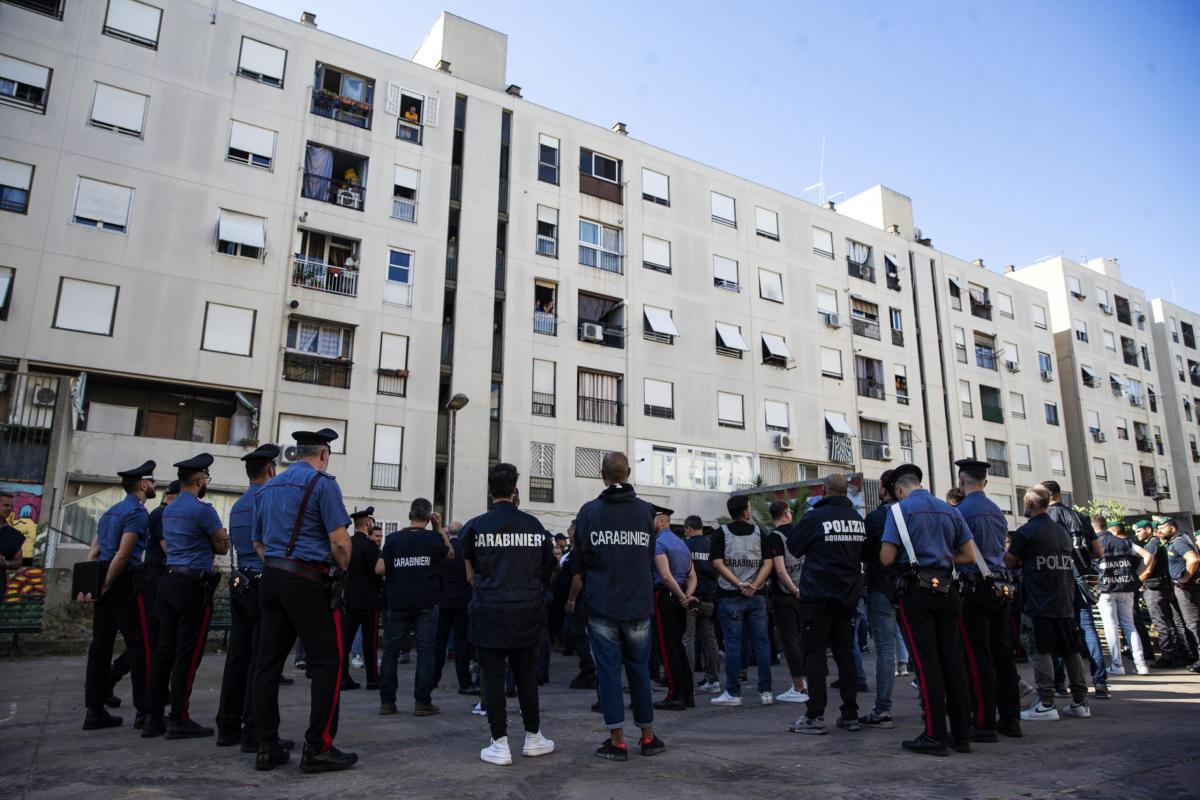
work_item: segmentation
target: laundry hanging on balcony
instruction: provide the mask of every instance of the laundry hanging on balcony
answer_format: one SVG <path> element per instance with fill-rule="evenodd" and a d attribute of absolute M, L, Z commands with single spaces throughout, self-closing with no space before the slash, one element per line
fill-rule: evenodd
<path fill-rule="evenodd" d="M 329 197 L 330 191 L 330 182 L 333 172 L 333 154 L 330 149 L 316 145 L 311 144 L 307 147 L 305 163 L 305 170 L 306 174 L 304 196 L 319 199 L 325 199 Z"/>

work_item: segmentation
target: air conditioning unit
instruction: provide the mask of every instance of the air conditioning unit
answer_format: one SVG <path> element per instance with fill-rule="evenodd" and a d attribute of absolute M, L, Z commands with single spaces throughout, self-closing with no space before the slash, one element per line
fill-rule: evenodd
<path fill-rule="evenodd" d="M 1049 370 L 1041 370 L 1040 374 L 1043 381 L 1047 382 L 1051 382 L 1053 379 L 1053 372 Z"/>
<path fill-rule="evenodd" d="M 604 330 L 603 326 L 597 323 L 589 322 L 582 323 L 581 334 L 583 341 L 602 342 L 604 337 Z"/>
<path fill-rule="evenodd" d="M 840 316 L 835 313 L 823 313 L 822 316 L 825 326 L 836 329 L 841 327 Z"/>
<path fill-rule="evenodd" d="M 1099 307 L 1104 314 L 1109 315 L 1113 315 L 1113 310 L 1109 304 L 1103 303 L 1098 303 Z"/>
<path fill-rule="evenodd" d="M 1105 433 L 1097 431 L 1094 435 L 1094 440 L 1098 443 L 1102 443 L 1106 442 L 1107 438 Z"/>
<path fill-rule="evenodd" d="M 292 463 L 298 460 L 298 447 L 294 444 L 283 449 L 282 456 L 283 463 Z"/>
<path fill-rule="evenodd" d="M 881 460 L 888 461 L 892 460 L 893 456 L 892 451 L 890 445 L 885 444 L 881 446 L 881 452 L 880 456 Z"/>
<path fill-rule="evenodd" d="M 31 395 L 31 399 L 33 404 L 37 406 L 54 406 L 56 401 L 56 393 L 55 389 L 45 386 L 33 388 Z"/>
<path fill-rule="evenodd" d="M 337 194 L 336 200 L 336 204 L 340 206 L 354 208 L 358 208 L 358 202 L 357 198 L 353 193 L 346 191 L 342 191 Z"/>
<path fill-rule="evenodd" d="M 1020 366 L 1018 362 L 1009 360 L 1006 360 L 1005 363 L 1006 367 L 1009 372 L 1016 373 L 1020 373 Z"/>
<path fill-rule="evenodd" d="M 792 437 L 790 434 L 780 433 L 775 435 L 775 447 L 780 450 L 792 450 L 794 445 Z"/>

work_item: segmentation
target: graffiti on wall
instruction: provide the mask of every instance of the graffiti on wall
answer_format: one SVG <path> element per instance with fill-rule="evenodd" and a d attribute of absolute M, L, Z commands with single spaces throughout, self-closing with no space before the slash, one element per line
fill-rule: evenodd
<path fill-rule="evenodd" d="M 19 531 L 25 538 L 22 554 L 25 559 L 33 558 L 38 523 L 41 518 L 43 491 L 43 485 L 18 482 L 0 482 L 0 491 L 13 494 L 13 513 L 7 523 Z"/>

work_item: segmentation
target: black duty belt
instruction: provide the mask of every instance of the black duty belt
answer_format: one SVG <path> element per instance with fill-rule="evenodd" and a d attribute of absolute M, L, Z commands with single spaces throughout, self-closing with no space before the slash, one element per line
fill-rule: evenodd
<path fill-rule="evenodd" d="M 266 568 L 284 572 L 298 576 L 314 582 L 324 584 L 329 573 L 329 566 L 325 563 L 278 557 L 272 557 L 268 556 L 265 560 Z"/>
<path fill-rule="evenodd" d="M 168 566 L 166 569 L 167 574 L 177 574 L 189 577 L 201 579 L 206 579 L 212 574 L 211 571 L 177 566 Z"/>

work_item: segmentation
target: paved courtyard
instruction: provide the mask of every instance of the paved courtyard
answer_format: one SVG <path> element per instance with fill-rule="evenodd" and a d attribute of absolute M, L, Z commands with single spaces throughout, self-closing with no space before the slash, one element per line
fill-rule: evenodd
<path fill-rule="evenodd" d="M 590 712 L 591 693 L 567 689 L 574 660 L 554 655 L 551 684 L 542 689 L 543 731 L 558 744 L 555 754 L 499 768 L 479 762 L 478 751 L 488 740 L 486 721 L 469 713 L 470 699 L 442 689 L 434 694 L 444 713 L 433 718 L 377 715 L 378 694 L 361 690 L 344 694 L 338 746 L 359 753 L 360 763 L 348 773 L 304 777 L 294 762 L 267 774 L 253 771 L 253 758 L 230 748 L 217 748 L 213 739 L 185 741 L 141 740 L 133 730 L 128 681 L 122 684 L 124 728 L 90 733 L 82 732 L 83 657 L 0 660 L 0 791 L 5 798 L 301 798 L 365 796 L 470 800 L 477 798 L 747 798 L 751 797 L 878 798 L 1194 798 L 1200 796 L 1200 676 L 1178 670 L 1113 679 L 1113 699 L 1093 701 L 1094 719 L 1025 724 L 1025 738 L 975 746 L 975 753 L 940 759 L 902 754 L 899 743 L 920 725 L 915 692 L 904 679 L 896 689 L 897 730 L 807 737 L 787 733 L 787 724 L 802 713 L 802 706 L 781 703 L 762 708 L 755 702 L 739 709 L 713 708 L 703 695 L 696 710 L 659 714 L 657 727 L 669 750 L 660 756 L 642 759 L 633 751 L 627 764 L 604 763 L 591 754 L 605 736 L 599 715 Z M 216 710 L 223 656 L 209 652 L 200 669 L 192 704 L 194 717 L 210 725 Z M 307 685 L 302 676 L 293 687 L 281 687 L 282 734 L 301 741 L 307 713 Z M 519 749 L 520 722 L 511 699 L 510 723 Z M 411 691 L 412 666 L 401 666 L 401 687 Z M 786 670 L 775 667 L 776 691 L 786 686 Z"/>

